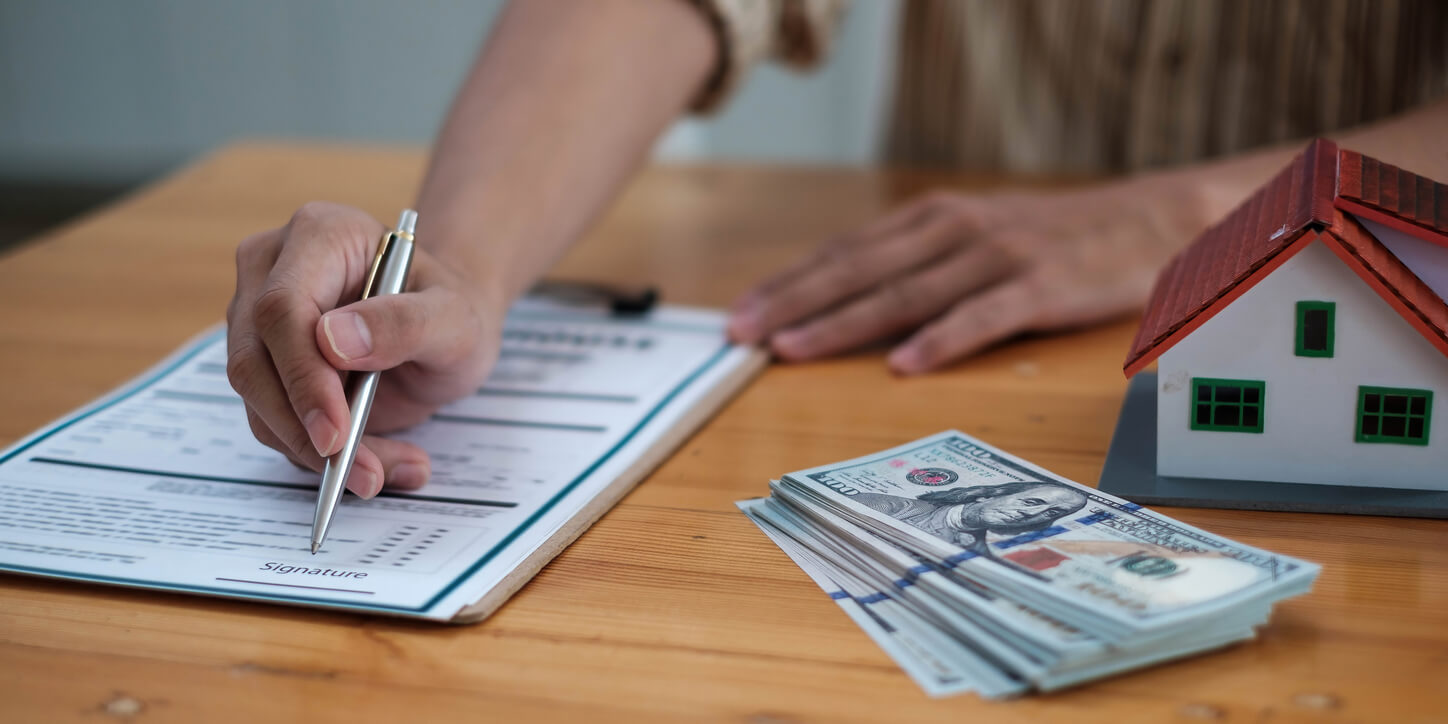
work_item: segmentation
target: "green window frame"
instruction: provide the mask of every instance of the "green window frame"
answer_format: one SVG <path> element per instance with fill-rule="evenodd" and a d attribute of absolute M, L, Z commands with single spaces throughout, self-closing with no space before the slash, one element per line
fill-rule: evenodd
<path fill-rule="evenodd" d="M 1429 440 L 1433 391 L 1420 389 L 1360 386 L 1359 390 L 1355 434 L 1355 441 L 1362 443 L 1387 443 L 1426 446 Z"/>
<path fill-rule="evenodd" d="M 1296 307 L 1295 354 L 1301 357 L 1311 357 L 1330 358 L 1334 356 L 1335 302 L 1315 301 L 1298 301 Z"/>
<path fill-rule="evenodd" d="M 1193 378 L 1191 386 L 1192 393 L 1189 416 L 1190 429 L 1194 430 L 1228 432 L 1263 433 L 1265 421 L 1265 381 L 1212 378 Z"/>

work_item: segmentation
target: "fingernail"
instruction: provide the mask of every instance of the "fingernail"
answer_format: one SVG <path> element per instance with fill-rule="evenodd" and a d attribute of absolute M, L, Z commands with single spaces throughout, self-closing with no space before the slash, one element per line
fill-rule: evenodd
<path fill-rule="evenodd" d="M 335 452 L 333 448 L 339 435 L 339 431 L 319 409 L 314 409 L 304 417 L 303 424 L 316 451 L 323 457 L 327 457 Z"/>
<path fill-rule="evenodd" d="M 372 352 L 372 340 L 369 329 L 361 316 L 353 312 L 328 313 L 323 318 L 324 332 L 334 352 L 344 360 L 351 360 L 366 356 Z"/>
<path fill-rule="evenodd" d="M 352 472 L 348 479 L 347 488 L 363 499 L 372 499 L 381 491 L 382 483 L 378 476 L 370 470 L 360 467 L 353 467 Z"/>
<path fill-rule="evenodd" d="M 804 333 L 797 331 L 786 331 L 773 335 L 770 339 L 770 346 L 776 354 L 787 359 L 794 359 L 808 355 L 808 341 Z"/>
<path fill-rule="evenodd" d="M 916 373 L 923 362 L 917 349 L 912 347 L 901 347 L 892 351 L 887 358 L 887 363 L 892 370 L 904 374 L 911 374 Z"/>
<path fill-rule="evenodd" d="M 392 483 L 401 488 L 412 489 L 420 487 L 426 483 L 429 478 L 429 472 L 428 467 L 417 463 L 400 463 L 393 468 L 391 473 Z"/>

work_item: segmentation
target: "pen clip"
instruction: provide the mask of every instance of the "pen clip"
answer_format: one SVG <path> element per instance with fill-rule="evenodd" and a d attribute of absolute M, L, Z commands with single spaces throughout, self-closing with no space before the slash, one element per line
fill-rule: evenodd
<path fill-rule="evenodd" d="M 395 232 L 389 231 L 380 240 L 363 288 L 360 298 L 364 300 L 370 298 L 376 279 L 384 258 L 393 240 Z"/>

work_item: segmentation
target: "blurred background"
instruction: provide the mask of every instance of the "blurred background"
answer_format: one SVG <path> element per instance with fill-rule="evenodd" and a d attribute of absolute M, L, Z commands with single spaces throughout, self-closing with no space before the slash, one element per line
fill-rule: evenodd
<path fill-rule="evenodd" d="M 428 144 L 454 92 L 505 0 L 256 0 L 202 3 L 189 0 L 2 0 L 0 10 L 0 246 L 8 245 L 162 174 L 209 149 L 239 138 L 298 138 L 348 142 Z M 681 121 L 659 142 L 659 158 L 842 164 L 867 164 L 879 156 L 899 19 L 899 0 L 874 0 L 854 4 L 827 65 L 803 76 L 770 65 L 758 69 L 720 115 Z"/>

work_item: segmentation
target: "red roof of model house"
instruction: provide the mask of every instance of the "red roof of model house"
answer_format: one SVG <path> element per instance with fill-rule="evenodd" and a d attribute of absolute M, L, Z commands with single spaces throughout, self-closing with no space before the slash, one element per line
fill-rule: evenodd
<path fill-rule="evenodd" d="M 1134 375 L 1313 241 L 1320 239 L 1436 348 L 1448 356 L 1448 305 L 1351 215 L 1357 215 L 1433 243 L 1448 246 L 1448 187 L 1355 152 L 1339 149 L 1334 142 L 1318 139 L 1278 175 L 1172 259 L 1159 276 L 1123 368 L 1128 376 Z"/>

